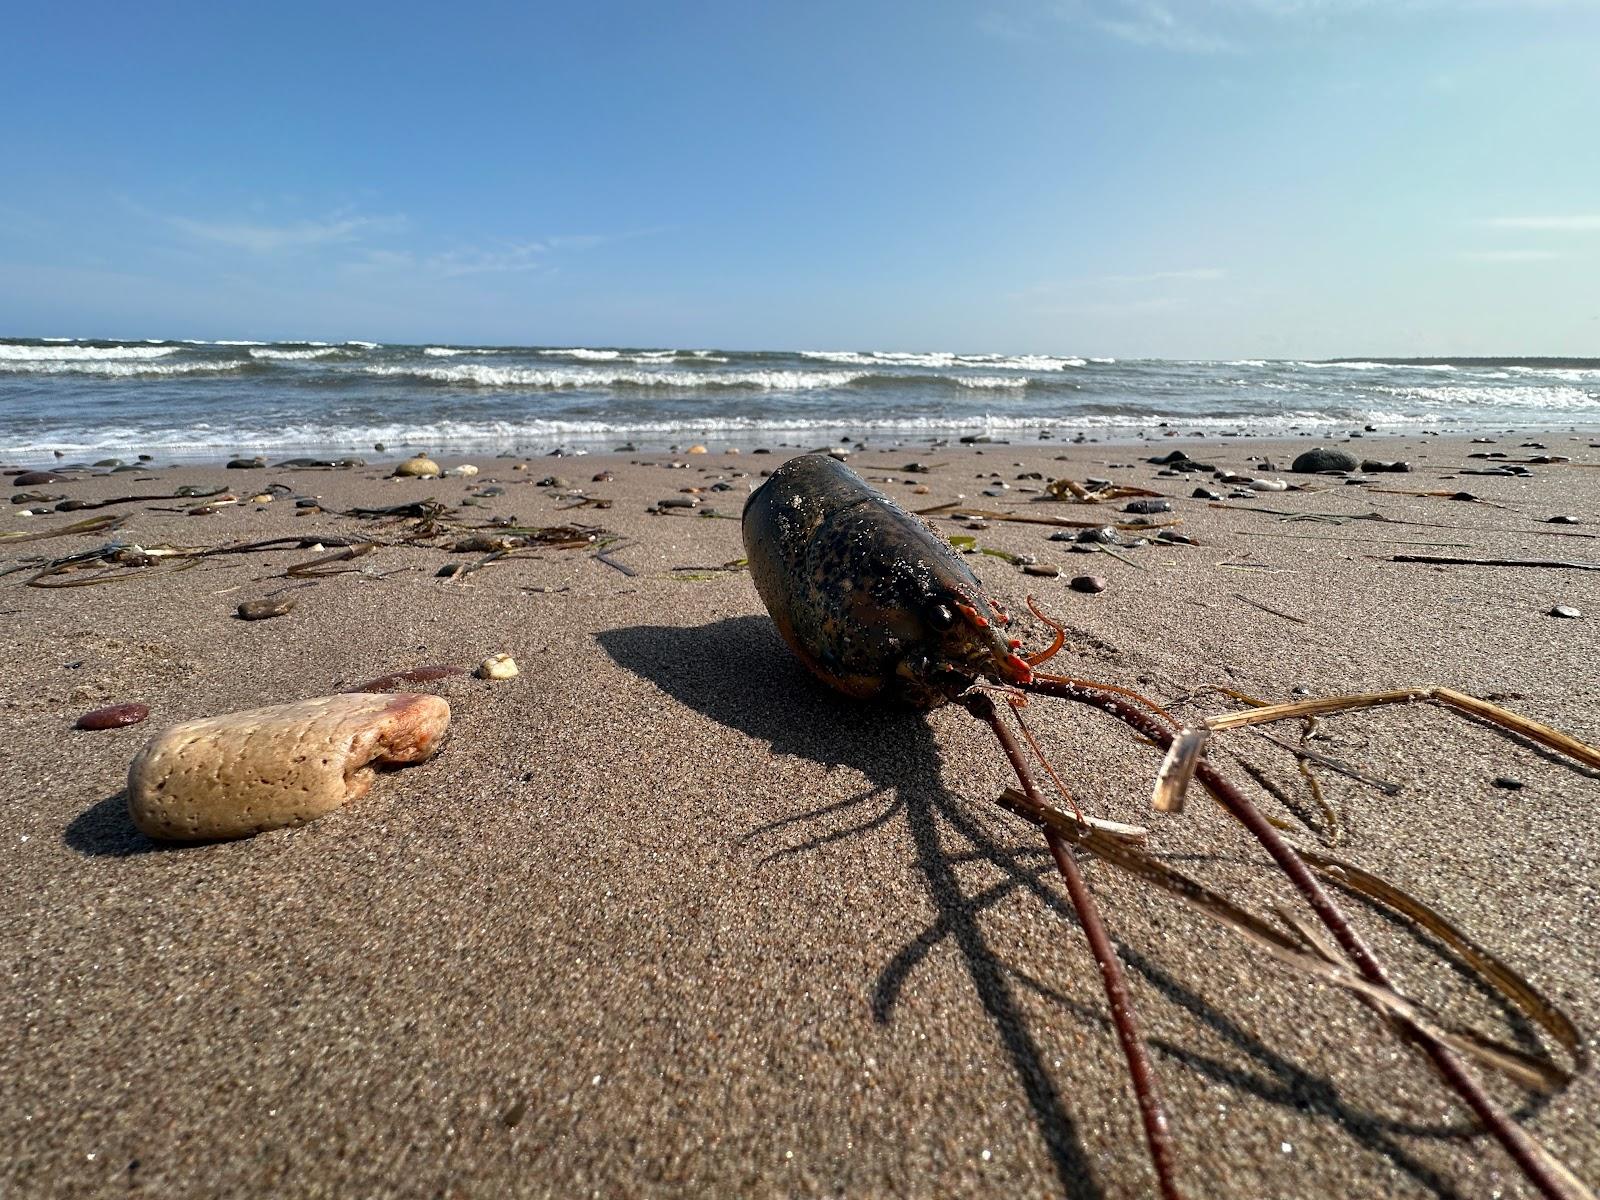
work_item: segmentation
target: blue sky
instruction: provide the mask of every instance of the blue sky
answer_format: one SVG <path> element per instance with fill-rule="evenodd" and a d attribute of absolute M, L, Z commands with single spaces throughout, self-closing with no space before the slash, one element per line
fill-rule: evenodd
<path fill-rule="evenodd" d="M 368 338 L 372 340 L 1007 351 L 1196 357 L 1368 354 L 1600 354 L 1600 1 L 1578 0 L 989 0 L 977 3 L 419 4 L 77 4 L 13 6 L 0 52 L 0 331 L 10 335 Z"/>

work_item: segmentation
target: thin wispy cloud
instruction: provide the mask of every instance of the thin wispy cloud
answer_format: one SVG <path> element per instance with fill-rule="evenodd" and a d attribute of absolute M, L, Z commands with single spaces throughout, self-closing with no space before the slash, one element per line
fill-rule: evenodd
<path fill-rule="evenodd" d="M 1462 252 L 1458 257 L 1466 261 L 1486 263 L 1521 263 L 1560 260 L 1563 256 L 1554 251 L 1535 249 L 1502 249 L 1498 250 L 1470 251 Z"/>
<path fill-rule="evenodd" d="M 1113 37 L 1138 45 L 1185 53 L 1214 53 L 1235 49 L 1230 40 L 1215 33 L 1205 31 L 1179 18 L 1164 5 L 1143 0 L 1124 0 L 1114 12 L 1093 18 L 1093 25 Z"/>
<path fill-rule="evenodd" d="M 1465 18 L 1476 12 L 1553 12 L 1581 7 L 1589 0 L 1169 0 L 1014 0 L 1009 5 L 1001 1 L 978 15 L 977 26 L 984 33 L 1003 40 L 1023 41 L 1050 25 L 1091 30 L 1132 45 L 1159 51 L 1196 55 L 1243 52 L 1264 42 L 1331 29 L 1354 20 L 1385 20 Z"/>
<path fill-rule="evenodd" d="M 1498 217 L 1484 220 L 1480 223 L 1486 228 L 1533 232 L 1584 233 L 1600 232 L 1600 213 L 1590 214 Z"/>
<path fill-rule="evenodd" d="M 1140 274 L 1116 274 L 1097 277 L 1090 281 L 1111 284 L 1140 284 L 1161 282 L 1206 281 L 1220 280 L 1226 277 L 1226 271 L 1219 268 L 1196 268 L 1190 269 L 1158 271 Z"/>
<path fill-rule="evenodd" d="M 1227 278 L 1227 272 L 1220 268 L 1206 267 L 1154 271 L 1138 273 L 1120 273 L 1077 277 L 1041 282 L 1011 294 L 1014 299 L 1033 300 L 1101 294 L 1116 297 L 1111 302 L 1118 305 L 1144 302 L 1127 300 L 1127 290 L 1154 285 L 1176 285 L 1219 281 Z"/>
<path fill-rule="evenodd" d="M 339 216 L 318 220 L 304 220 L 281 224 L 235 221 L 206 220 L 180 216 L 164 218 L 170 227 L 189 239 L 263 255 L 352 243 L 368 237 L 396 233 L 405 228 L 405 218 L 393 217 Z"/>
<path fill-rule="evenodd" d="M 532 241 L 495 248 L 455 250 L 429 255 L 422 260 L 422 268 L 430 273 L 449 278 L 472 275 L 518 273 L 547 269 L 550 244 L 543 241 Z"/>

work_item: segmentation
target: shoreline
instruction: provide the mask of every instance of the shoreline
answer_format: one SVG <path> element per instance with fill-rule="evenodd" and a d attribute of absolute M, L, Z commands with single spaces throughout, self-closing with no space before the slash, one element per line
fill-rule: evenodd
<path fill-rule="evenodd" d="M 1149 1172 L 1093 966 L 1033 830 L 991 804 L 1009 779 L 999 750 L 964 713 L 902 714 L 840 700 L 807 678 L 778 641 L 738 561 L 742 497 L 783 455 L 728 454 L 719 438 L 704 455 L 662 450 L 512 459 L 440 451 L 440 466 L 477 465 L 476 476 L 389 480 L 385 462 L 345 471 L 163 467 L 33 488 L 89 501 L 145 493 L 149 503 L 8 518 L 0 531 L 44 532 L 100 513 L 128 518 L 118 529 L 0 546 L 0 569 L 122 541 L 196 549 L 274 539 L 381 542 L 340 576 L 284 576 L 320 552 L 294 543 L 95 587 L 27 588 L 25 571 L 0 577 L 10 641 L 0 763 L 10 863 L 0 890 L 0 1025 L 12 1067 L 0 1081 L 0 1188 L 22 1195 L 368 1193 L 928 1194 L 1097 1188 L 1110 1197 L 1146 1195 Z M 1011 600 L 1031 591 L 1069 626 L 1059 669 L 1143 691 L 1189 715 L 1231 707 L 1216 686 L 1273 700 L 1430 683 L 1467 690 L 1600 745 L 1600 572 L 1394 562 L 1394 555 L 1600 560 L 1600 438 L 1563 431 L 1467 436 L 1375 433 L 1344 448 L 1413 463 L 1362 487 L 1285 470 L 1310 439 L 1188 437 L 1177 431 L 1133 442 L 870 446 L 849 464 L 908 508 L 962 501 L 1001 512 L 1129 523 L 1121 508 L 1037 501 L 1029 475 L 1108 478 L 1169 496 L 1181 542 L 1080 553 L 1034 523 L 938 521 L 987 549 L 1061 566 L 1062 579 L 1032 578 L 993 553 L 969 558 L 985 585 Z M 1427 1072 L 1360 1003 L 1298 978 L 1162 897 L 1084 860 L 1125 962 L 1174 1125 L 1181 1180 L 1196 1194 L 1531 1194 Z M 1314 772 L 1340 833 L 1337 851 L 1438 906 L 1570 1013 L 1593 1053 L 1600 1024 L 1600 819 L 1593 778 L 1475 722 L 1419 705 L 1324 719 L 1321 751 L 1401 790 L 1394 797 L 1329 769 Z M 217 845 L 162 850 L 132 831 L 119 798 L 129 758 L 160 729 L 187 718 L 324 694 L 350 681 L 438 661 L 468 667 L 503 650 L 522 666 L 517 680 L 446 679 L 427 686 L 455 710 L 448 745 L 432 762 L 379 778 L 366 798 L 305 827 Z M 1153 848 L 1227 893 L 1262 905 L 1289 895 L 1255 848 L 1208 803 L 1171 818 L 1148 811 L 1157 758 L 1098 714 L 1035 699 L 1028 718 L 1087 812 L 1151 827 Z M 438 568 L 484 558 L 391 520 L 349 514 L 431 498 L 461 525 L 601 526 L 617 570 L 588 549 L 534 548 L 452 579 Z M 1430 944 L 1351 902 L 1363 933 L 1427 1003 L 1496 1037 L 1527 1037 Z M 1496 1086 L 1526 1126 L 1589 1183 L 1600 1179 L 1600 1082 L 1592 1069 L 1544 1102 Z M 1227 741 L 1288 798 L 1261 802 L 1310 846 L 1335 834 L 1283 749 L 1244 731 Z M 1270 456 L 1276 478 L 1313 487 L 1215 503 L 1190 496 L 1210 472 L 1161 476 L 1147 458 L 1175 449 L 1242 474 Z M 151 706 L 145 725 L 89 734 L 69 728 L 82 710 L 124 700 Z M 1520 478 L 1480 474 L 1482 454 L 1569 456 Z M 161 493 L 226 486 L 243 501 L 201 516 Z M 293 596 L 289 616 L 244 623 L 231 614 L 241 600 Z M 1104 576 L 1103 594 L 1072 593 L 1066 575 Z M 1048 632 L 1030 619 L 1020 635 L 1042 648 Z M 698 503 L 651 515 L 669 497 Z"/>
<path fill-rule="evenodd" d="M 417 453 L 464 461 L 600 457 L 623 454 L 680 453 L 697 443 L 714 452 L 766 450 L 782 456 L 842 445 L 856 452 L 894 453 L 952 448 L 1012 446 L 1020 451 L 1095 446 L 1128 448 L 1170 441 L 1220 443 L 1297 443 L 1319 439 L 1341 446 L 1364 440 L 1553 437 L 1600 440 L 1600 425 L 1488 425 L 1449 429 L 1376 427 L 1354 430 L 1344 426 L 1276 431 L 1194 429 L 1191 424 L 1163 423 L 1118 427 L 1114 431 L 1064 428 L 1050 436 L 990 435 L 975 421 L 974 432 L 965 434 L 880 436 L 884 431 L 818 425 L 815 438 L 791 441 L 793 430 L 739 433 L 721 429 L 687 427 L 670 438 L 630 438 L 623 432 L 530 445 L 500 441 L 459 443 L 422 439 L 386 442 L 381 446 L 333 442 L 313 442 L 268 446 L 253 442 L 186 447 L 175 453 L 152 453 L 136 443 L 91 447 L 0 450 L 0 469 L 24 467 L 29 470 L 62 469 L 62 464 L 88 468 L 91 459 L 127 458 L 128 462 L 147 461 L 165 468 L 202 468 L 235 457 L 266 457 L 270 466 L 291 458 L 361 458 L 365 466 L 391 465 Z M 783 437 L 760 436 L 772 432 L 783 432 Z"/>

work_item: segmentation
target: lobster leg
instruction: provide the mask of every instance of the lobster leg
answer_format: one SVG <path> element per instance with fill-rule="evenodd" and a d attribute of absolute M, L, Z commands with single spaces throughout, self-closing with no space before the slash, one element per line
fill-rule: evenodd
<path fill-rule="evenodd" d="M 1047 826 L 1044 834 L 1100 969 L 1112 1019 L 1128 1066 L 1162 1200 L 1178 1200 L 1181 1196 L 1174 1178 L 1174 1158 L 1168 1122 L 1143 1039 L 1139 1033 L 1121 964 L 1088 886 L 1061 835 Z M 1028 770 L 1023 752 L 988 695 L 973 692 L 961 700 L 971 714 L 991 726 L 1020 782 L 1028 802 L 1041 814 L 1049 807 Z"/>
<path fill-rule="evenodd" d="M 1213 766 L 1201 760 L 1195 774 L 1225 809 L 1253 835 L 1292 883 L 1362 976 L 1375 985 L 1392 988 L 1388 973 L 1302 859 L 1253 803 Z M 1549 1200 L 1567 1200 L 1594 1195 L 1576 1177 L 1497 1106 L 1456 1055 L 1429 1033 L 1405 1018 L 1397 1018 L 1404 1034 L 1426 1054 L 1445 1081 L 1514 1160 L 1530 1182 Z M 1090 705 L 1116 717 L 1166 751 L 1176 737 L 1175 731 L 1120 693 L 1091 688 L 1058 677 L 1038 676 L 1022 689 Z M 1386 694 L 1378 703 L 1431 697 L 1425 692 Z M 1303 706 L 1285 706 L 1276 715 L 1303 715 Z M 1244 714 L 1262 720 L 1267 709 Z"/>

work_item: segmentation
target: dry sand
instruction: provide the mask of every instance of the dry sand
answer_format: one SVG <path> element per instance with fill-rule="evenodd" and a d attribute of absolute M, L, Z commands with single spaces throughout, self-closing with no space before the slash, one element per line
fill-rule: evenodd
<path fill-rule="evenodd" d="M 623 534 L 630 578 L 577 549 L 499 563 L 459 581 L 436 577 L 444 549 L 385 546 L 335 578 L 284 579 L 306 549 L 220 559 L 114 586 L 43 590 L 0 578 L 5 637 L 0 839 L 0 1194 L 8 1196 L 1148 1195 L 1152 1179 L 1095 970 L 1036 832 L 989 803 L 1009 779 L 993 739 L 958 709 L 920 716 L 844 702 L 808 679 L 777 640 L 745 574 L 674 572 L 742 557 L 737 521 L 645 513 L 647 504 L 723 477 L 734 489 L 706 499 L 731 517 L 771 456 L 643 453 L 528 462 L 479 457 L 477 478 L 391 482 L 378 465 L 350 472 L 169 469 L 43 488 L 75 497 L 155 494 L 189 481 L 250 491 L 277 482 L 339 508 L 506 490 L 462 519 L 586 520 Z M 1600 744 L 1600 572 L 1394 564 L 1395 552 L 1600 560 L 1600 450 L 1591 436 L 1537 438 L 1571 460 L 1520 479 L 1460 476 L 1470 451 L 1529 455 L 1515 434 L 1490 447 L 1428 436 L 1352 442 L 1355 453 L 1412 460 L 1418 471 L 1210 506 L 1142 460 L 1175 447 L 1234 470 L 1265 453 L 1284 465 L 1306 442 L 1152 440 L 1147 446 L 916 447 L 852 455 L 852 464 L 898 498 L 1094 517 L 1078 506 L 1030 504 L 1024 470 L 1158 486 L 1199 545 L 1071 555 L 1040 526 L 994 523 L 980 542 L 1108 577 L 1106 593 L 1087 597 L 983 555 L 973 565 L 998 595 L 1035 593 L 1071 627 L 1061 670 L 1142 689 L 1166 702 L 1213 683 L 1274 699 L 1430 682 L 1480 694 Z M 1194 1196 L 1525 1196 L 1503 1152 L 1478 1135 L 1430 1072 L 1358 1002 L 1292 975 L 1201 918 L 1088 859 L 1085 866 L 1122 952 L 1176 1128 L 1182 1182 Z M 1346 855 L 1440 905 L 1545 990 L 1593 1041 L 1600 1024 L 1600 783 L 1488 727 L 1426 705 L 1327 719 L 1320 749 L 1403 787 L 1396 798 L 1324 769 L 1320 786 L 1343 819 Z M 441 661 L 469 666 L 504 649 L 522 666 L 513 682 L 459 678 L 432 685 L 455 709 L 450 744 L 429 764 L 383 777 L 363 800 L 307 827 L 228 844 L 160 849 L 132 830 L 121 793 L 129 758 L 161 727 L 192 717 L 322 694 L 381 672 Z M 1259 851 L 1209 802 L 1161 819 L 1147 811 L 1155 756 L 1102 715 L 1040 700 L 1032 722 L 1089 812 L 1146 824 L 1169 861 L 1243 898 L 1289 897 Z M 135 505 L 118 536 L 144 544 L 210 545 L 290 534 L 397 537 L 397 528 L 278 501 L 192 518 L 171 500 Z M 1352 900 L 1361 925 L 1414 993 L 1503 1038 L 1531 1036 L 1422 939 Z M 1493 1089 L 1591 1185 L 1600 1183 L 1600 1084 L 1593 1069 L 1552 1099 Z M 1288 821 L 1317 820 L 1289 755 L 1245 731 L 1227 737 L 1296 801 L 1263 805 Z M 126 699 L 152 707 L 144 726 L 91 734 L 70 728 L 82 710 Z M 1 565 L 93 547 L 102 535 L 0 546 Z M 288 618 L 242 623 L 234 606 L 291 587 L 299 605 Z M 554 472 L 614 504 L 572 511 L 538 479 Z M 1271 511 L 1385 515 L 1408 523 L 1288 521 Z M 1469 489 L 1494 505 L 1378 492 Z M 78 517 L 19 518 L 9 509 L 0 529 L 47 529 Z M 1003 501 L 978 495 L 989 471 L 1013 484 Z M 913 458 L 941 465 L 926 477 L 897 470 Z M 1579 621 L 1544 615 L 1556 602 L 1585 610 Z"/>

